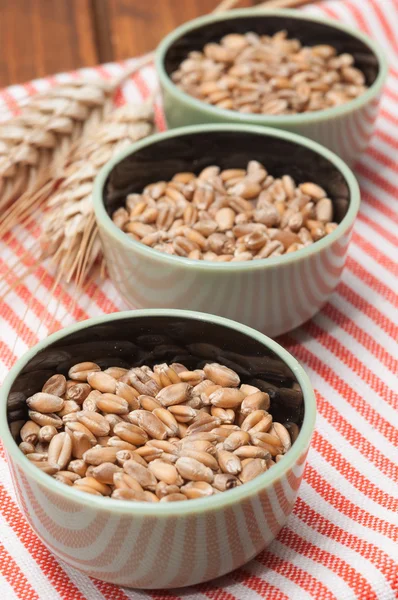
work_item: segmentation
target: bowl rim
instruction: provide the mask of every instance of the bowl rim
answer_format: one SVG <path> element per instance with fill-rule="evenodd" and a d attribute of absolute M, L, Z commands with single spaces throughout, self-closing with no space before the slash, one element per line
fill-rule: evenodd
<path fill-rule="evenodd" d="M 358 212 L 360 203 L 360 189 L 354 174 L 344 161 L 330 150 L 318 143 L 305 137 L 291 132 L 269 127 L 229 123 L 231 124 L 211 124 L 195 125 L 172 129 L 149 136 L 127 147 L 103 166 L 96 178 L 93 193 L 93 203 L 96 220 L 101 231 L 101 227 L 119 243 L 141 255 L 175 267 L 184 266 L 201 271 L 226 271 L 231 272 L 254 271 L 290 264 L 303 260 L 330 246 L 344 234 L 352 225 Z M 218 132 L 239 132 L 283 139 L 308 148 L 325 158 L 335 166 L 344 177 L 350 192 L 350 200 L 348 210 L 346 214 L 335 230 L 313 244 L 297 251 L 266 259 L 236 262 L 215 262 L 203 260 L 195 260 L 180 256 L 170 255 L 145 245 L 131 238 L 115 225 L 105 209 L 103 201 L 103 190 L 107 179 L 114 167 L 128 156 L 145 147 L 150 146 L 166 139 L 199 133 Z"/>
<path fill-rule="evenodd" d="M 243 8 L 230 11 L 206 15 L 191 20 L 178 27 L 162 39 L 155 52 L 155 65 L 161 83 L 168 92 L 185 104 L 189 104 L 194 108 L 201 110 L 211 116 L 253 124 L 264 124 L 278 127 L 285 127 L 315 123 L 344 115 L 360 108 L 378 95 L 384 84 L 388 74 L 388 61 L 381 46 L 361 31 L 332 19 L 321 16 L 303 13 L 290 9 L 273 10 Z M 252 115 L 220 108 L 206 103 L 191 96 L 177 87 L 166 72 L 164 65 L 165 56 L 171 44 L 184 34 L 212 22 L 221 21 L 226 21 L 244 17 L 259 16 L 263 17 L 274 16 L 294 18 L 300 20 L 318 22 L 344 32 L 358 39 L 368 46 L 378 60 L 379 70 L 377 77 L 370 87 L 362 94 L 356 98 L 342 105 L 318 111 L 288 115 Z"/>
<path fill-rule="evenodd" d="M 297 461 L 309 446 L 314 428 L 316 415 L 316 404 L 315 395 L 308 376 L 296 359 L 278 343 L 257 331 L 238 322 L 213 315 L 191 311 L 162 309 L 146 309 L 113 313 L 76 323 L 53 334 L 38 343 L 21 357 L 12 368 L 5 380 L 0 392 L 0 435 L 6 451 L 22 470 L 39 484 L 71 501 L 79 502 L 89 508 L 113 511 L 117 513 L 127 513 L 140 516 L 175 516 L 201 512 L 211 509 L 221 509 L 249 498 L 280 479 L 288 470 L 293 469 Z M 305 408 L 303 422 L 299 435 L 287 454 L 268 471 L 249 482 L 223 493 L 206 498 L 196 499 L 182 503 L 160 503 L 130 502 L 126 500 L 112 501 L 105 497 L 97 497 L 71 488 L 42 472 L 31 463 L 21 451 L 12 436 L 8 425 L 6 413 L 8 394 L 14 381 L 24 366 L 40 351 L 68 335 L 95 325 L 118 320 L 154 316 L 169 316 L 215 323 L 235 330 L 252 337 L 277 354 L 291 368 L 302 388 Z"/>

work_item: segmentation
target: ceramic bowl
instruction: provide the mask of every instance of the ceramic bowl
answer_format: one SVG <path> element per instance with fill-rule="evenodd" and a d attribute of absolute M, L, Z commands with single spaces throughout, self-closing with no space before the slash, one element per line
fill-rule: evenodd
<path fill-rule="evenodd" d="M 2 386 L 0 408 L 0 430 L 18 499 L 23 512 L 33 529 L 50 550 L 69 565 L 90 576 L 120 585 L 139 588 L 169 588 L 196 584 L 223 575 L 250 560 L 275 538 L 292 510 L 301 480 L 315 420 L 315 398 L 309 379 L 297 361 L 278 344 L 254 330 L 232 321 L 208 315 L 185 311 L 148 310 L 112 314 L 80 323 L 59 332 L 42 341 L 17 362 Z M 71 365 L 85 360 L 94 361 L 104 368 L 110 365 L 128 366 L 180 361 L 194 369 L 214 360 L 232 367 L 240 374 L 241 380 L 269 390 L 273 382 L 281 386 L 277 391 L 270 390 L 271 410 L 277 421 L 289 420 L 301 425 L 301 431 L 286 456 L 267 472 L 246 484 L 208 498 L 174 503 L 149 503 L 121 501 L 86 494 L 59 482 L 35 467 L 19 449 L 10 430 L 16 431 L 18 422 L 26 416 L 25 398 L 40 390 L 48 377 L 55 372 L 66 374 Z"/>
<path fill-rule="evenodd" d="M 175 127 L 202 123 L 233 122 L 276 127 L 304 135 L 330 148 L 350 164 L 356 160 L 368 144 L 377 114 L 381 91 L 387 75 L 388 65 L 383 53 L 377 44 L 361 32 L 334 21 L 288 10 L 276 11 L 256 9 L 243 9 L 206 16 L 187 22 L 164 38 L 156 52 L 156 65 L 163 94 L 164 108 L 168 127 Z M 278 116 L 245 114 L 216 107 L 196 99 L 179 89 L 169 77 L 192 50 L 201 50 L 206 43 L 217 41 L 227 33 L 242 33 L 253 31 L 259 34 L 273 34 L 280 30 L 287 30 L 289 36 L 299 39 L 303 45 L 329 44 L 335 47 L 339 53 L 348 52 L 354 56 L 356 66 L 364 72 L 369 89 L 363 95 L 344 105 L 317 112 Z"/>
<path fill-rule="evenodd" d="M 338 283 L 344 264 L 352 226 L 359 207 L 359 189 L 353 173 L 338 157 L 314 142 L 290 133 L 266 128 L 241 125 L 206 125 L 172 130 L 143 140 L 129 148 L 104 167 L 97 180 L 94 195 L 95 212 L 110 275 L 115 285 L 129 304 L 136 308 L 172 308 L 196 310 L 235 319 L 273 337 L 294 328 L 313 316 L 326 301 Z M 316 243 L 297 252 L 262 260 L 228 263 L 192 260 L 160 252 L 133 240 L 114 224 L 109 215 L 125 202 L 126 195 L 131 192 L 141 192 L 145 185 L 162 179 L 168 180 L 179 171 L 200 172 L 205 166 L 216 164 L 223 168 L 246 166 L 250 159 L 257 159 L 265 165 L 269 173 L 279 177 L 285 173 L 292 175 L 296 182 L 313 181 L 322 186 L 334 202 L 335 218 L 340 224 L 335 231 Z"/>

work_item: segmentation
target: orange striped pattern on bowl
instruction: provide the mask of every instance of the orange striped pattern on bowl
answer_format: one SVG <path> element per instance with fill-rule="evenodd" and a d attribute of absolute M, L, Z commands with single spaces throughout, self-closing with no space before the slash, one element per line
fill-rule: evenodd
<path fill-rule="evenodd" d="M 152 517 L 127 514 L 116 514 L 111 511 L 96 509 L 79 502 L 62 498 L 42 486 L 29 477 L 9 459 L 18 499 L 30 524 L 53 553 L 71 566 L 76 566 L 88 576 L 97 577 L 128 587 L 149 588 L 154 586 L 156 569 L 156 587 L 170 588 L 194 585 L 202 580 L 210 580 L 241 566 L 255 556 L 273 540 L 285 523 L 292 510 L 302 478 L 307 449 L 299 458 L 295 466 L 271 486 L 239 503 L 234 503 L 227 507 L 161 518 L 155 513 Z"/>

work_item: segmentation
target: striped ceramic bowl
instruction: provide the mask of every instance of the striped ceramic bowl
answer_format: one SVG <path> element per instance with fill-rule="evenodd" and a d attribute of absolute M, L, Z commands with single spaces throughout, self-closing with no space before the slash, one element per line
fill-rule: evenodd
<path fill-rule="evenodd" d="M 48 548 L 62 560 L 86 574 L 113 583 L 136 588 L 169 588 L 197 584 L 225 574 L 250 560 L 274 539 L 292 511 L 302 477 L 315 419 L 315 399 L 311 385 L 303 369 L 291 355 L 275 342 L 256 331 L 229 320 L 203 314 L 183 311 L 148 310 L 114 314 L 76 324 L 49 337 L 30 350 L 12 369 L 1 390 L 0 430 L 20 507 L 31 526 Z M 244 382 L 252 382 L 259 386 L 269 386 L 269 382 L 277 382 L 284 387 L 271 395 L 271 410 L 277 419 L 294 421 L 301 425 L 301 430 L 291 449 L 282 460 L 265 473 L 248 483 L 212 497 L 184 502 L 155 504 L 114 500 L 90 495 L 68 487 L 37 469 L 21 452 L 11 433 L 17 436 L 18 422 L 26 416 L 25 398 L 40 390 L 45 380 L 55 372 L 66 374 L 71 365 L 84 360 L 95 361 L 104 368 L 110 365 L 128 366 L 178 360 L 194 367 L 215 359 L 236 369 Z M 288 393 L 294 383 L 295 393 Z"/>
<path fill-rule="evenodd" d="M 359 206 L 360 199 L 358 185 L 352 172 L 337 156 L 314 142 L 290 133 L 267 128 L 244 125 L 207 125 L 172 130 L 143 140 L 127 149 L 104 167 L 97 180 L 94 195 L 95 212 L 109 273 L 114 283 L 128 303 L 135 308 L 171 308 L 197 310 L 237 320 L 274 337 L 298 326 L 313 316 L 327 300 L 338 284 L 345 261 L 351 231 Z M 148 184 L 162 179 L 169 180 L 176 172 L 189 171 L 200 172 L 206 165 L 217 164 L 222 168 L 245 167 L 250 159 L 260 160 L 272 175 L 290 174 L 296 182 L 313 181 L 322 186 L 334 203 L 335 220 L 340 223 L 333 232 L 319 241 L 299 251 L 263 260 L 228 263 L 193 260 L 160 252 L 133 240 L 114 224 L 109 215 L 125 202 L 126 193 L 141 191 Z"/>
<path fill-rule="evenodd" d="M 387 76 L 388 66 L 382 50 L 374 41 L 359 31 L 332 20 L 308 15 L 292 10 L 267 11 L 250 8 L 208 15 L 188 22 L 176 29 L 162 40 L 156 54 L 156 66 L 162 88 L 165 113 L 168 126 L 175 127 L 203 123 L 221 123 L 232 122 L 275 127 L 304 135 L 330 148 L 351 165 L 366 148 L 372 133 L 378 109 L 381 92 Z M 330 44 L 340 53 L 348 52 L 354 56 L 356 65 L 365 75 L 368 90 L 362 95 L 346 104 L 320 111 L 288 115 L 261 115 L 241 113 L 224 109 L 202 102 L 179 89 L 172 81 L 170 76 L 187 56 L 190 50 L 201 50 L 206 43 L 220 40 L 226 33 L 244 33 L 249 31 L 271 35 L 280 30 L 287 30 L 289 37 L 300 39 L 303 45 Z"/>

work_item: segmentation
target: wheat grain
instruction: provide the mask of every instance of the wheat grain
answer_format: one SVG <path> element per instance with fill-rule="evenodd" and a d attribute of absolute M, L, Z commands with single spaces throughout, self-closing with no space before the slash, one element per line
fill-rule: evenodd
<path fill-rule="evenodd" d="M 102 396 L 96 400 L 96 405 L 98 409 L 105 413 L 120 415 L 126 415 L 129 411 L 129 407 L 128 402 L 124 399 L 114 394 L 105 392 Z"/>
<path fill-rule="evenodd" d="M 48 461 L 52 464 L 56 464 L 60 469 L 64 469 L 71 460 L 72 450 L 72 442 L 70 437 L 67 432 L 62 432 L 56 434 L 51 440 L 49 444 L 48 453 Z"/>
<path fill-rule="evenodd" d="M 160 501 L 161 502 L 168 502 L 183 501 L 189 499 L 184 494 L 180 493 L 175 493 L 167 495 L 166 495 L 161 498 Z"/>
<path fill-rule="evenodd" d="M 359 69 L 353 67 L 354 57 L 347 53 L 338 55 L 336 49 L 329 45 L 303 46 L 298 39 L 288 39 L 286 31 L 279 31 L 271 35 L 259 35 L 253 32 L 242 34 L 226 34 L 218 43 L 212 42 L 206 44 L 202 51 L 191 51 L 171 76 L 176 85 L 191 96 L 220 108 L 248 113 L 276 115 L 318 111 L 349 102 L 366 91 L 365 76 Z M 254 190 L 235 191 L 239 195 L 249 198 L 251 193 L 255 194 L 255 181 L 249 186 Z M 235 190 L 241 190 L 241 183 Z"/>
<path fill-rule="evenodd" d="M 115 378 L 101 371 L 94 371 L 93 373 L 89 373 L 87 377 L 87 383 L 95 390 L 97 390 L 103 393 L 114 393 L 116 389 L 117 382 Z"/>
<path fill-rule="evenodd" d="M 261 410 L 268 411 L 270 404 L 270 399 L 268 394 L 264 392 L 258 391 L 245 397 L 242 402 L 240 411 L 242 415 L 247 415 L 256 410 Z"/>
<path fill-rule="evenodd" d="M 27 421 L 20 430 L 20 436 L 23 442 L 34 444 L 37 442 L 40 430 L 40 426 L 35 422 L 31 421 Z"/>
<path fill-rule="evenodd" d="M 181 404 L 188 400 L 190 396 L 190 392 L 192 388 L 189 384 L 181 382 L 182 383 L 170 384 L 158 392 L 156 399 L 160 401 L 163 406 L 167 407 L 178 404 Z"/>
<path fill-rule="evenodd" d="M 63 374 L 55 374 L 45 382 L 42 389 L 62 392 L 61 396 L 41 391 L 27 399 L 30 419 L 21 427 L 19 448 L 36 466 L 65 484 L 85 492 L 119 499 L 149 502 L 182 500 L 207 497 L 249 481 L 270 468 L 288 451 L 299 433 L 298 424 L 274 422 L 269 411 L 270 396 L 255 386 L 241 382 L 239 375 L 232 369 L 217 363 L 209 363 L 194 371 L 187 370 L 184 365 L 162 363 L 151 368 L 144 365 L 127 370 L 112 366 L 102 371 L 96 363 L 87 361 L 71 366 L 67 380 Z M 75 395 L 76 388 L 84 390 L 83 411 L 80 403 L 68 398 Z M 133 386 L 152 391 L 158 396 L 141 395 Z M 108 391 L 123 391 L 124 398 Z M 89 399 L 93 403 L 92 410 L 84 405 Z M 195 383 L 195 387 L 181 378 Z"/>
<path fill-rule="evenodd" d="M 35 452 L 35 447 L 32 443 L 26 442 L 21 442 L 19 445 L 19 449 L 25 454 L 31 454 Z"/>
<path fill-rule="evenodd" d="M 147 185 L 141 194 L 133 194 L 126 197 L 126 206 L 116 210 L 113 216 L 114 224 L 138 241 L 157 250 L 195 260 L 228 261 L 257 260 L 297 251 L 323 237 L 336 228 L 338 224 L 330 222 L 333 216 L 333 205 L 323 188 L 312 182 L 304 182 L 296 186 L 295 182 L 288 174 L 276 179 L 268 174 L 264 166 L 256 160 L 250 160 L 246 169 L 221 169 L 214 164 L 198 173 L 178 173 L 168 182 L 163 181 Z M 216 383 L 224 381 L 222 371 L 227 378 L 228 371 L 220 367 L 219 380 L 212 378 Z M 230 386 L 236 386 L 239 382 L 231 382 Z M 198 381 L 202 376 L 196 374 Z M 188 373 L 185 377 L 193 377 Z"/>
<path fill-rule="evenodd" d="M 30 409 L 36 411 L 43 413 L 50 413 L 57 412 L 61 411 L 64 405 L 64 400 L 61 398 L 52 394 L 47 393 L 43 392 L 39 392 L 28 398 L 26 402 Z"/>
<path fill-rule="evenodd" d="M 45 384 L 42 391 L 51 394 L 61 397 L 66 391 L 66 378 L 61 374 L 56 374 L 49 379 Z"/>
<path fill-rule="evenodd" d="M 57 431 L 55 427 L 51 425 L 46 426 L 42 427 L 39 429 L 38 438 L 39 442 L 44 443 L 50 443 L 52 439 L 57 433 Z"/>
<path fill-rule="evenodd" d="M 80 404 L 84 402 L 88 396 L 92 391 L 90 386 L 86 383 L 75 383 L 68 387 L 65 393 L 65 397 L 70 400 L 73 400 Z"/>

